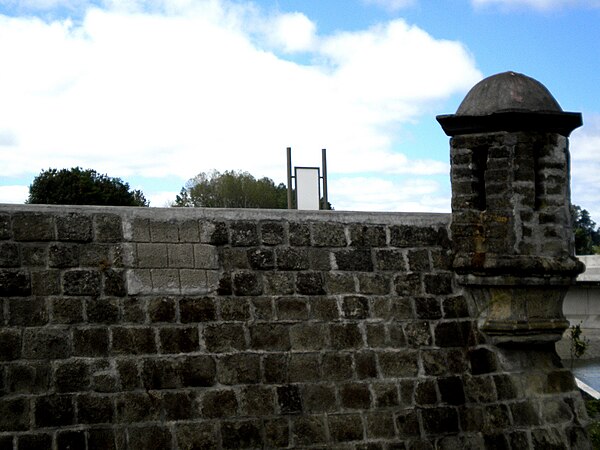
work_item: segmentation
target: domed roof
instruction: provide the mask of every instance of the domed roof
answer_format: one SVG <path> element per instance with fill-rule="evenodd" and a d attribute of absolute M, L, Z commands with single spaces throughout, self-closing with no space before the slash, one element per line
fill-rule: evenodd
<path fill-rule="evenodd" d="M 468 93 L 457 110 L 456 115 L 481 116 L 503 111 L 543 112 L 562 112 L 562 108 L 544 85 L 534 79 L 515 72 L 504 72 L 484 79 L 474 86 Z"/>

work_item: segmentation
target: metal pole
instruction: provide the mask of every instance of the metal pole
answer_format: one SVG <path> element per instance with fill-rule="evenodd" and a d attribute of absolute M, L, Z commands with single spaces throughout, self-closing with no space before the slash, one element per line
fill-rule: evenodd
<path fill-rule="evenodd" d="M 289 209 L 293 209 L 292 204 L 292 177 L 291 154 L 291 147 L 287 147 L 287 208 Z"/>
<path fill-rule="evenodd" d="M 321 209 L 328 210 L 329 208 L 328 200 L 327 183 L 327 174 L 326 153 L 326 149 L 322 149 L 322 157 L 323 179 L 323 208 Z"/>

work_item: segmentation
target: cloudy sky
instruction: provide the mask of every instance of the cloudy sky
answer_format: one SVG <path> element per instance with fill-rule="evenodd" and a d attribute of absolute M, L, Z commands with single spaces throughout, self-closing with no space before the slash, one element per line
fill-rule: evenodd
<path fill-rule="evenodd" d="M 327 148 L 330 201 L 337 210 L 450 211 L 448 140 L 435 120 L 435 115 L 453 113 L 469 88 L 486 76 L 509 70 L 532 76 L 546 85 L 566 111 L 583 112 L 585 125 L 571 136 L 573 201 L 590 211 L 600 223 L 600 9 L 600 0 L 326 0 L 0 0 L 0 202 L 23 203 L 33 178 L 43 169 L 79 166 L 117 177 L 142 190 L 153 206 L 166 206 L 190 177 L 207 170 L 243 170 L 284 183 L 286 175 L 285 147 L 291 146 L 294 166 L 320 166 L 322 148 Z"/>

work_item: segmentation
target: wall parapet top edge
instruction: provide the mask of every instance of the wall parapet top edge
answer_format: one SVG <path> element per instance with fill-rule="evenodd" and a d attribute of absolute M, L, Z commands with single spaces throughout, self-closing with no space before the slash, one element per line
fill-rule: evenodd
<path fill-rule="evenodd" d="M 13 204 L 0 204 L 0 213 L 5 212 L 9 213 L 22 212 L 52 213 L 115 214 L 128 219 L 138 218 L 160 220 L 167 220 L 179 218 L 184 219 L 255 220 L 266 220 L 275 221 L 280 220 L 355 223 L 426 226 L 449 226 L 451 218 L 451 213 L 376 212 L 352 211 L 304 211 L 281 209 L 236 209 L 214 208 L 158 208 L 115 206 L 45 205 Z"/>

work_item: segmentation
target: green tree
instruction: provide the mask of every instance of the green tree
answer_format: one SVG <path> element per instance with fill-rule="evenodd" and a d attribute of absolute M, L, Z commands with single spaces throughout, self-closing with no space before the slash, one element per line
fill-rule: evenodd
<path fill-rule="evenodd" d="M 571 205 L 571 212 L 573 228 L 575 239 L 576 254 L 581 255 L 588 255 L 596 253 L 599 253 L 600 239 L 600 232 L 597 228 L 588 211 L 577 205 Z"/>
<path fill-rule="evenodd" d="M 141 190 L 130 190 L 129 184 L 118 178 L 112 178 L 102 174 L 98 174 L 95 170 L 76 167 L 75 168 L 58 170 L 53 168 L 41 171 L 39 175 L 34 178 L 33 182 L 29 187 L 29 196 L 26 203 L 33 204 L 95 205 L 130 206 L 149 206 L 149 202 L 145 198 Z"/>
<path fill-rule="evenodd" d="M 188 181 L 176 198 L 173 206 L 182 207 L 210 207 L 233 208 L 258 208 L 281 209 L 287 208 L 287 187 L 282 183 L 276 185 L 272 179 L 265 177 L 257 179 L 248 172 L 238 171 L 227 171 L 223 173 L 213 171 L 209 173 L 202 172 Z"/>

